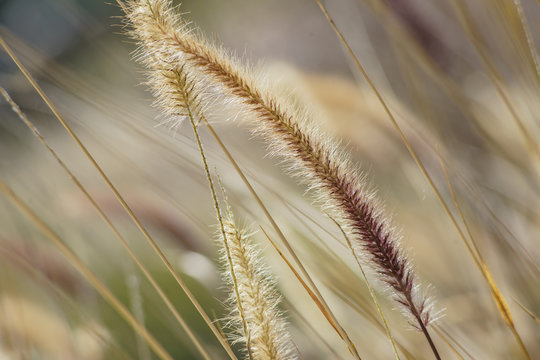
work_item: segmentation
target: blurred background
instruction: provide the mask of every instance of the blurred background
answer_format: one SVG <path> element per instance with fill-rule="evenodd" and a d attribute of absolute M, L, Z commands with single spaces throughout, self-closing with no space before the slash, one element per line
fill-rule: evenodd
<path fill-rule="evenodd" d="M 469 245 L 473 239 L 513 313 L 516 329 L 533 359 L 540 355 L 539 201 L 540 152 L 539 147 L 540 74 L 536 46 L 540 32 L 540 7 L 536 1 L 490 1 L 338 0 L 324 4 L 384 98 L 453 214 Z M 313 121 L 341 141 L 386 206 L 403 237 L 403 247 L 410 256 L 421 283 L 431 286 L 430 292 L 444 316 L 433 332 L 444 358 L 485 359 L 526 359 L 515 335 L 501 317 L 489 287 L 452 222 L 353 61 L 333 31 L 315 1 L 184 0 L 179 11 L 207 36 L 230 50 L 313 115 Z M 196 146 L 189 125 L 170 126 L 153 106 L 141 65 L 132 60 L 136 46 L 126 34 L 118 5 L 94 0 L 5 0 L 0 2 L 0 34 L 88 149 L 213 319 L 225 318 L 224 301 L 227 293 L 219 274 L 214 211 Z M 4 196 L 0 197 L 0 359 L 153 359 L 148 347 L 36 227 Z M 2 97 L 0 101 L 0 178 L 67 243 L 176 359 L 198 359 L 198 353 L 105 223 L 58 163 Z M 218 104 L 207 114 L 324 293 L 364 359 L 385 359 L 394 356 L 356 264 L 343 246 L 339 229 L 317 208 L 307 190 L 286 175 L 278 160 L 266 157 L 266 145 L 235 120 L 235 110 Z M 0 84 L 103 209 L 216 359 L 225 357 L 216 340 L 102 179 L 4 50 L 0 54 Z M 305 359 L 348 358 L 347 350 L 261 232 L 253 236 L 276 280 L 295 345 Z M 213 173 L 219 174 L 238 218 L 255 231 L 261 226 L 275 237 L 264 215 L 209 134 L 200 130 Z M 381 287 L 375 287 L 404 358 L 431 358 L 425 339 L 412 330 Z M 464 219 L 455 207 L 445 176 L 446 170 Z"/>

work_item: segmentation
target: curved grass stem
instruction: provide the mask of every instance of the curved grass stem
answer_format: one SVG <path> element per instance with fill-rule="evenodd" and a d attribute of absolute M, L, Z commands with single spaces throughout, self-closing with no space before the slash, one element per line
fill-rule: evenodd
<path fill-rule="evenodd" d="M 404 134 L 382 96 L 374 84 L 357 57 L 352 50 L 339 29 L 320 0 L 315 0 L 334 31 L 342 43 L 360 71 L 385 111 L 411 155 L 420 168 L 422 172 L 429 182 L 433 189 L 436 189 L 434 184 L 426 169 L 409 143 L 406 139 Z M 438 359 L 440 359 L 440 355 L 424 324 L 424 323 L 418 313 L 418 310 L 414 306 L 411 310 L 418 321 L 420 327 L 433 352 L 434 356 Z M 437 189 L 436 192 L 442 200 Z"/>
<path fill-rule="evenodd" d="M 152 248 L 156 253 L 167 269 L 195 307 L 205 322 L 212 331 L 232 360 L 237 360 L 236 356 L 228 344 L 216 328 L 200 304 L 182 279 L 174 269 L 170 262 L 156 242 L 143 225 L 120 193 L 80 139 L 71 128 L 42 89 L 4 40 L 0 35 L 0 44 L 25 77 L 68 133 L 92 165 L 109 188 L 113 193 L 115 197 L 143 235 Z"/>
<path fill-rule="evenodd" d="M 82 261 L 66 244 L 40 217 L 0 179 L 0 191 L 57 247 L 71 263 L 91 284 L 100 294 L 137 333 L 144 338 L 152 349 L 161 360 L 174 360 L 171 356 L 163 347 L 131 313 L 107 287 Z"/>

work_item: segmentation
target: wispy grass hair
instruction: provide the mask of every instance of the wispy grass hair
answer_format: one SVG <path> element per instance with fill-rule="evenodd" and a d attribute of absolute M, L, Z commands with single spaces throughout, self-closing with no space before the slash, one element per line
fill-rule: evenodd
<path fill-rule="evenodd" d="M 437 353 L 426 328 L 432 319 L 428 301 L 419 290 L 410 264 L 399 245 L 401 239 L 393 229 L 373 194 L 367 187 L 356 167 L 351 164 L 348 157 L 328 134 L 322 134 L 312 121 L 294 107 L 287 106 L 265 88 L 258 85 L 250 73 L 222 50 L 217 48 L 192 31 L 188 25 L 178 18 L 168 0 L 129 1 L 127 16 L 132 25 L 132 33 L 140 43 L 142 53 L 149 54 L 144 60 L 160 57 L 159 62 L 171 66 L 187 66 L 201 82 L 214 86 L 219 86 L 224 94 L 236 100 L 254 119 L 251 124 L 254 132 L 267 140 L 270 154 L 285 160 L 289 165 L 288 169 L 312 190 L 323 207 L 341 226 L 352 240 L 352 246 L 366 254 L 370 264 L 377 274 L 379 279 L 392 289 L 394 299 L 405 308 L 416 326 L 424 332 L 437 357 Z M 161 89 L 167 85 L 153 82 L 158 96 L 165 96 Z M 146 66 L 154 66 L 146 60 Z M 160 100 L 166 106 L 167 99 Z"/>
<path fill-rule="evenodd" d="M 286 328 L 286 323 L 279 307 L 280 297 L 274 289 L 274 284 L 267 269 L 261 261 L 259 250 L 250 241 L 250 235 L 244 230 L 239 228 L 230 212 L 229 217 L 223 222 L 231 256 L 230 261 L 224 249 L 222 259 L 222 263 L 232 262 L 240 296 L 238 299 L 232 290 L 229 299 L 229 305 L 231 313 L 231 326 L 237 331 L 232 340 L 245 344 L 255 360 L 280 359 L 294 359 L 290 338 Z M 228 264 L 223 272 L 225 280 L 232 289 L 233 283 Z M 242 324 L 245 320 L 248 333 L 244 333 Z M 240 301 L 243 314 L 238 311 Z M 220 233 L 219 240 L 223 241 Z"/>

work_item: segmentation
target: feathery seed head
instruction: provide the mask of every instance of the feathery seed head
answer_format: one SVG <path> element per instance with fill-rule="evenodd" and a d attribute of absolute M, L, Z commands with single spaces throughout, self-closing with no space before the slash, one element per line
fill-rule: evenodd
<path fill-rule="evenodd" d="M 367 255 L 370 264 L 381 280 L 393 290 L 395 300 L 404 307 L 420 327 L 426 327 L 431 320 L 428 303 L 415 284 L 415 277 L 410 265 L 399 246 L 400 239 L 391 228 L 379 205 L 356 169 L 350 162 L 348 157 L 328 134 L 322 134 L 315 124 L 303 112 L 278 98 L 267 89 L 258 85 L 249 71 L 245 70 L 223 51 L 210 44 L 199 36 L 192 33 L 186 25 L 173 14 L 173 9 L 166 0 L 148 0 L 144 1 L 131 1 L 127 16 L 134 28 L 132 32 L 141 44 L 141 52 L 159 57 L 158 63 L 171 67 L 184 66 L 199 84 L 218 86 L 223 95 L 239 102 L 244 109 L 251 114 L 253 132 L 260 135 L 267 140 L 270 154 L 283 159 L 289 166 L 289 171 L 310 189 L 324 208 L 343 228 L 357 248 Z M 153 67 L 150 56 L 142 56 L 147 67 Z M 158 88 L 157 96 L 169 96 Z M 167 103 L 166 98 L 160 102 Z"/>
<path fill-rule="evenodd" d="M 286 327 L 285 321 L 279 309 L 280 298 L 274 289 L 274 285 L 269 276 L 259 257 L 259 253 L 249 241 L 245 231 L 238 228 L 233 219 L 229 218 L 223 223 L 230 252 L 230 259 L 223 248 L 223 263 L 232 263 L 238 289 L 239 299 L 234 291 L 232 291 L 229 300 L 231 308 L 231 326 L 237 330 L 237 334 L 233 340 L 247 345 L 254 359 L 258 360 L 277 359 L 289 359 L 293 358 L 290 339 Z M 234 286 L 233 276 L 228 265 L 224 267 L 224 277 L 230 287 Z M 243 320 L 245 322 L 248 334 L 244 333 Z M 220 235 L 220 241 L 223 246 L 223 240 Z"/>

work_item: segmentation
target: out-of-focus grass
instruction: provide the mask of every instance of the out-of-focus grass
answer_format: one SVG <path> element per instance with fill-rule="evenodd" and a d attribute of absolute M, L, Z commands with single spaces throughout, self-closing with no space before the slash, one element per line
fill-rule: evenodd
<path fill-rule="evenodd" d="M 462 228 L 466 232 L 452 201 L 439 161 L 439 151 L 471 233 L 512 313 L 515 326 L 532 358 L 540 354 L 538 324 L 517 302 L 537 317 L 540 312 L 538 233 L 538 157 L 534 145 L 538 138 L 537 99 L 540 91 L 535 48 L 539 7 L 533 1 L 523 2 L 523 14 L 511 1 L 452 3 L 451 2 L 365 1 L 330 3 L 328 9 L 377 86 Z M 8 42 L 88 148 L 210 315 L 222 319 L 224 291 L 217 270 L 212 205 L 196 148 L 187 127 L 156 126 L 157 111 L 152 109 L 137 65 L 129 59 L 133 48 L 120 29 L 119 8 L 95 2 L 16 0 L 0 5 L 1 36 Z M 250 59 L 265 59 L 260 69 L 313 111 L 315 122 L 342 138 L 379 192 L 404 236 L 403 242 L 423 283 L 431 283 L 437 309 L 445 309 L 435 339 L 444 359 L 456 356 L 444 342 L 448 340 L 463 358 L 525 358 L 522 350 L 502 320 L 487 283 L 373 94 L 350 61 L 314 2 L 185 2 L 181 9 L 205 31 Z M 0 197 L 0 298 L 1 352 L 13 358 L 150 358 L 148 347 L 50 244 L 4 197 Z M 200 358 L 193 345 L 104 223 L 67 176 L 4 101 L 0 126 L 0 176 L 88 265 L 176 359 Z M 266 154 L 264 145 L 231 119 L 238 114 L 217 105 L 209 110 L 208 116 L 314 278 L 364 359 L 391 358 L 392 350 L 366 288 L 335 224 L 315 207 L 303 188 L 294 184 Z M 215 358 L 225 357 L 220 346 L 104 183 L 4 53 L 0 57 L 0 82 L 105 211 Z M 256 234 L 266 260 L 278 278 L 294 341 L 305 359 L 348 357 L 346 349 L 262 234 Z M 200 129 L 210 164 L 220 175 L 239 216 L 271 230 L 264 215 L 208 133 Z M 422 336 L 412 331 L 384 295 L 385 289 L 375 289 L 403 357 L 430 357 Z"/>

